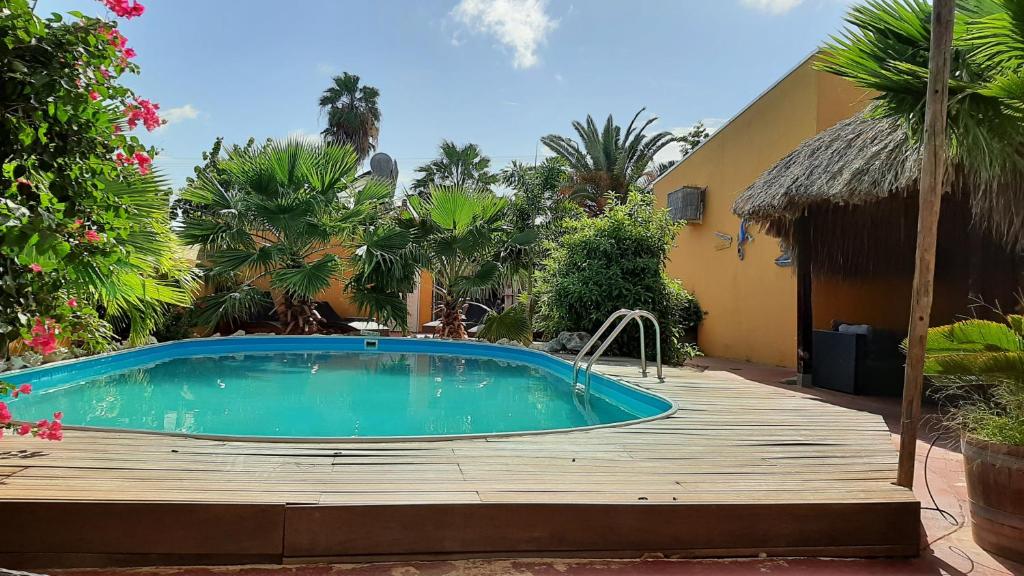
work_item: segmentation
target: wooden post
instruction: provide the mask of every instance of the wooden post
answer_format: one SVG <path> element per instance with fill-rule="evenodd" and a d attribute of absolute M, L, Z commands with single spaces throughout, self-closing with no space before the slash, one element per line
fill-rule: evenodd
<path fill-rule="evenodd" d="M 922 167 L 920 177 L 918 228 L 907 358 L 900 430 L 901 436 L 897 484 L 909 488 L 913 487 L 917 434 L 919 425 L 923 378 L 924 355 L 932 301 L 937 235 L 942 193 L 944 188 L 948 148 L 946 133 L 949 76 L 954 14 L 954 0 L 934 0 L 932 15 L 929 66 L 924 125 Z"/>
<path fill-rule="evenodd" d="M 800 386 L 807 387 L 812 386 L 813 378 L 813 304 L 812 295 L 813 281 L 811 261 L 811 234 L 809 217 L 805 215 L 798 218 L 795 224 L 795 249 L 797 281 L 797 381 Z"/>

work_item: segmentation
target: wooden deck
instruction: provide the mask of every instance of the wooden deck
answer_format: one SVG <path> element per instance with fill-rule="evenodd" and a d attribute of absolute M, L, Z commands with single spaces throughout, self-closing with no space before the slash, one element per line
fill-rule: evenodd
<path fill-rule="evenodd" d="M 69 431 L 60 444 L 6 437 L 0 443 L 0 516 L 22 536 L 0 543 L 0 566 L 35 567 L 226 563 L 496 556 L 615 557 L 655 552 L 691 557 L 756 555 L 871 556 L 916 556 L 919 542 L 919 505 L 910 491 L 894 486 L 897 454 L 881 417 L 832 406 L 792 391 L 754 383 L 728 373 L 666 368 L 666 382 L 639 378 L 636 366 L 617 363 L 598 367 L 675 400 L 680 410 L 668 418 L 620 428 L 516 437 L 427 442 L 308 444 L 226 442 L 148 435 Z"/>

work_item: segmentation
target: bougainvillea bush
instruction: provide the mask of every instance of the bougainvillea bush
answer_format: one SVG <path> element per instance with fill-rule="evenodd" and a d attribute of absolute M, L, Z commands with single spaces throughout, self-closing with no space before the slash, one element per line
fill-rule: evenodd
<path fill-rule="evenodd" d="M 143 144 L 135 133 L 160 127 L 159 105 L 121 85 L 122 76 L 139 72 L 134 52 L 116 20 L 93 17 L 77 12 L 39 16 L 27 0 L 3 0 L 0 13 L 0 235 L 0 361 L 14 353 L 39 361 L 103 351 L 112 344 L 116 327 L 134 344 L 144 341 L 166 307 L 189 304 L 193 276 L 172 231 L 167 210 L 170 194 L 168 184 L 151 170 L 155 150 Z M 14 423 L 7 405 L 0 403 L 0 428 L 55 440 L 61 435 L 59 414 L 34 426 Z M 128 19 L 143 15 L 144 7 L 135 0 L 106 0 L 102 3 L 113 17 Z M 23 394 L 31 391 L 2 384 L 0 394 Z"/>

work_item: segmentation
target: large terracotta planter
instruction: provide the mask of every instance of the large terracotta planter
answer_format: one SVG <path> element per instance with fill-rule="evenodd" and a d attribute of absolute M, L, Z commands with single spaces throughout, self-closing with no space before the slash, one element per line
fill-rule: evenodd
<path fill-rule="evenodd" d="M 1024 563 L 1024 446 L 1014 446 L 994 443 L 970 437 L 964 437 L 962 444 L 974 539 L 985 550 L 1014 561 Z"/>

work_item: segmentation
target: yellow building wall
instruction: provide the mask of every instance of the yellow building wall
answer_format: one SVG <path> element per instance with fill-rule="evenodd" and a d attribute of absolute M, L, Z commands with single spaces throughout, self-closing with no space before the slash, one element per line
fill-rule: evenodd
<path fill-rule="evenodd" d="M 666 270 L 694 294 L 707 314 L 698 331 L 698 345 L 707 355 L 789 367 L 796 366 L 796 283 L 794 267 L 779 267 L 773 262 L 780 254 L 779 241 L 750 227 L 754 239 L 746 244 L 744 261 L 736 256 L 740 222 L 731 210 L 734 199 L 764 172 L 806 139 L 860 110 L 868 102 L 864 92 L 843 79 L 813 70 L 810 58 L 778 82 L 654 185 L 657 206 L 666 207 L 668 193 L 685 186 L 707 187 L 703 221 L 687 224 L 679 233 Z M 721 249 L 724 242 L 715 236 L 716 231 L 734 238 L 729 248 Z"/>

